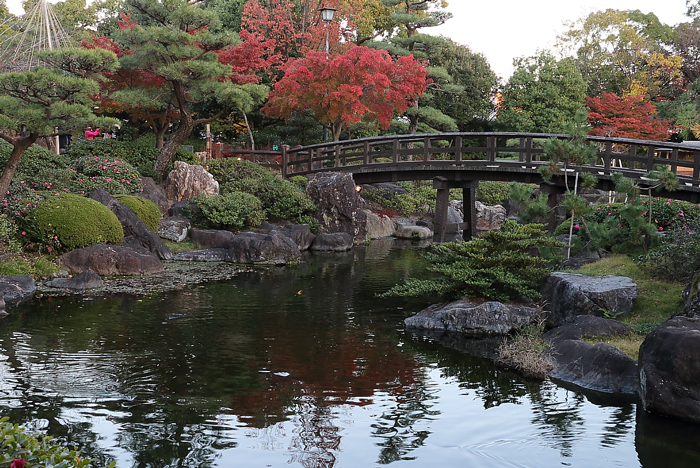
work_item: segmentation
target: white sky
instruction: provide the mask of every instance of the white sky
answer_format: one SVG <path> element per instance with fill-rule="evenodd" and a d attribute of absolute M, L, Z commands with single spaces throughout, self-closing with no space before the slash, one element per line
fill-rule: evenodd
<path fill-rule="evenodd" d="M 426 28 L 423 32 L 441 34 L 451 38 L 456 42 L 469 46 L 472 51 L 484 54 L 495 72 L 505 80 L 512 74 L 512 62 L 514 58 L 534 55 L 538 49 L 548 49 L 553 47 L 557 35 L 565 31 L 564 22 L 577 20 L 592 12 L 606 9 L 629 10 L 638 9 L 645 13 L 654 12 L 664 24 L 673 25 L 689 20 L 685 15 L 685 0 L 489 0 L 448 0 L 449 4 L 447 10 L 453 13 L 453 18 L 439 28 Z M 21 0 L 7 0 L 8 9 L 15 14 L 21 13 Z M 59 0 L 50 0 L 53 4 Z"/>

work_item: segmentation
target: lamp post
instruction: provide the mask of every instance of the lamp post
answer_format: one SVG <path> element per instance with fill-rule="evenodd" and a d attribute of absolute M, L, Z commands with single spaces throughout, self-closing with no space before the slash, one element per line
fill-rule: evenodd
<path fill-rule="evenodd" d="M 326 32 L 325 51 L 327 55 L 329 52 L 329 23 L 333 20 L 334 14 L 337 9 L 325 7 L 320 9 L 322 20 L 325 22 Z"/>
<path fill-rule="evenodd" d="M 325 24 L 326 33 L 325 44 L 325 52 L 328 57 L 329 54 L 329 23 L 333 20 L 334 14 L 337 9 L 325 7 L 320 9 L 321 17 Z M 328 126 L 324 124 L 324 141 L 328 141 L 329 137 L 328 132 Z"/>

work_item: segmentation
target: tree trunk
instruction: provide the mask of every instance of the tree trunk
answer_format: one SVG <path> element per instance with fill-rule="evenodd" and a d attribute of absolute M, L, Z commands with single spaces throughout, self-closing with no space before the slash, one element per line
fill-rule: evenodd
<path fill-rule="evenodd" d="M 13 144 L 13 149 L 0 178 L 0 194 L 4 199 L 8 192 L 9 186 L 16 171 L 21 157 L 28 147 L 35 143 L 39 136 L 40 135 L 31 133 L 27 136 L 16 140 Z"/>
<path fill-rule="evenodd" d="M 187 140 L 194 128 L 194 120 L 188 115 L 180 119 L 180 124 L 160 150 L 158 157 L 155 164 L 154 169 L 161 182 L 165 180 L 168 173 L 168 169 L 173 157 L 182 144 Z"/>

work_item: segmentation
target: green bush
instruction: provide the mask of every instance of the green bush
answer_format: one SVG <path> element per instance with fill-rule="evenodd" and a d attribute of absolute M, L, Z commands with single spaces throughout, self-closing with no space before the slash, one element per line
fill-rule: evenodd
<path fill-rule="evenodd" d="M 253 195 L 247 193 L 237 192 L 230 193 L 209 197 L 202 195 L 194 199 L 200 209 L 208 227 L 236 230 L 241 230 L 244 228 L 256 228 L 264 221 L 265 217 L 261 202 Z"/>
<path fill-rule="evenodd" d="M 21 245 L 17 239 L 17 228 L 14 222 L 5 214 L 0 214 L 0 252 L 18 253 L 21 249 Z"/>
<path fill-rule="evenodd" d="M 689 279 L 695 271 L 700 270 L 700 237 L 698 233 L 700 229 L 700 221 L 695 220 L 678 229 L 667 230 L 661 238 L 659 245 L 638 258 L 638 263 L 652 272 L 655 276 L 668 280 L 677 280 L 684 281 Z"/>
<path fill-rule="evenodd" d="M 510 183 L 498 181 L 480 181 L 476 193 L 476 199 L 482 203 L 488 206 L 500 205 L 509 199 L 510 192 L 511 190 Z"/>
<path fill-rule="evenodd" d="M 148 199 L 138 196 L 117 194 L 115 197 L 119 202 L 125 205 L 133 211 L 149 228 L 152 232 L 157 232 L 159 223 L 162 216 L 160 211 L 157 205 Z"/>
<path fill-rule="evenodd" d="M 543 248 L 552 249 L 565 246 L 547 235 L 542 224 L 519 225 L 512 221 L 507 220 L 500 231 L 492 230 L 468 242 L 453 242 L 434 246 L 434 253 L 425 255 L 432 264 L 430 270 L 440 274 L 441 278 L 426 280 L 410 279 L 403 284 L 394 287 L 382 296 L 416 296 L 437 293 L 452 299 L 464 296 L 489 300 L 504 301 L 526 297 L 534 299 L 540 299 L 539 289 L 542 281 L 550 272 L 542 257 L 531 255 L 530 248 Z"/>
<path fill-rule="evenodd" d="M 136 169 L 125 160 L 103 156 L 87 156 L 76 159 L 73 166 L 77 173 L 77 180 L 73 183 L 72 193 L 86 193 L 99 186 L 111 194 L 123 194 L 134 193 L 142 191 L 143 187 L 140 175 Z"/>
<path fill-rule="evenodd" d="M 206 168 L 220 184 L 220 190 L 222 194 L 241 192 L 253 195 L 259 199 L 262 204 L 266 218 L 273 220 L 288 220 L 297 223 L 314 213 L 316 207 L 312 199 L 294 183 L 281 178 L 268 169 L 249 161 L 228 158 L 220 160 L 211 161 Z"/>
<path fill-rule="evenodd" d="M 18 165 L 17 172 L 24 174 L 36 174 L 43 170 L 50 169 L 62 169 L 70 166 L 72 158 L 65 154 L 56 154 L 36 144 L 27 148 Z M 8 161 L 13 148 L 12 145 L 0 139 L 0 167 L 4 167 Z"/>
<path fill-rule="evenodd" d="M 71 194 L 61 194 L 47 197 L 38 202 L 37 207 L 30 211 L 26 219 L 27 227 L 26 234 L 29 239 L 43 245 L 47 245 L 48 249 L 71 250 L 99 243 L 120 244 L 123 240 L 123 231 L 120 223 L 116 217 L 108 208 L 96 201 L 82 196 Z"/>
<path fill-rule="evenodd" d="M 59 267 L 55 263 L 48 259 L 41 256 L 34 258 L 27 259 L 17 256 L 16 257 L 4 260 L 0 264 L 0 275 L 4 276 L 25 275 L 30 275 L 36 279 L 48 276 L 55 272 L 59 271 Z"/>
<path fill-rule="evenodd" d="M 53 438 L 42 434 L 28 434 L 20 425 L 8 423 L 8 417 L 0 418 L 0 467 L 10 467 L 15 460 L 25 460 L 23 465 L 27 468 L 39 467 L 84 468 L 91 466 L 93 460 L 86 458 L 81 458 L 81 453 L 52 443 Z M 108 467 L 113 468 L 117 462 L 112 462 Z"/>

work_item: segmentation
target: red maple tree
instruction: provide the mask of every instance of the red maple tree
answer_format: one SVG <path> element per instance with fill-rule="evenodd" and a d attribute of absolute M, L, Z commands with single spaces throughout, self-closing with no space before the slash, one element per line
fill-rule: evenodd
<path fill-rule="evenodd" d="M 644 95 L 620 97 L 613 93 L 604 93 L 601 97 L 586 97 L 586 105 L 590 108 L 588 121 L 591 126 L 589 135 L 661 141 L 667 141 L 675 129 L 670 120 L 656 118 L 657 110 L 653 104 L 644 100 Z"/>
<path fill-rule="evenodd" d="M 285 74 L 275 85 L 263 110 L 269 117 L 288 118 L 298 111 L 309 109 L 320 122 L 330 125 L 335 142 L 340 138 L 341 131 L 350 124 L 365 119 L 376 121 L 383 129 L 388 128 L 395 113 L 403 113 L 427 88 L 426 68 L 411 56 L 401 57 L 394 62 L 386 51 L 357 46 L 341 54 L 330 57 L 322 52 L 311 51 L 303 58 L 291 60 L 281 68 Z"/>

